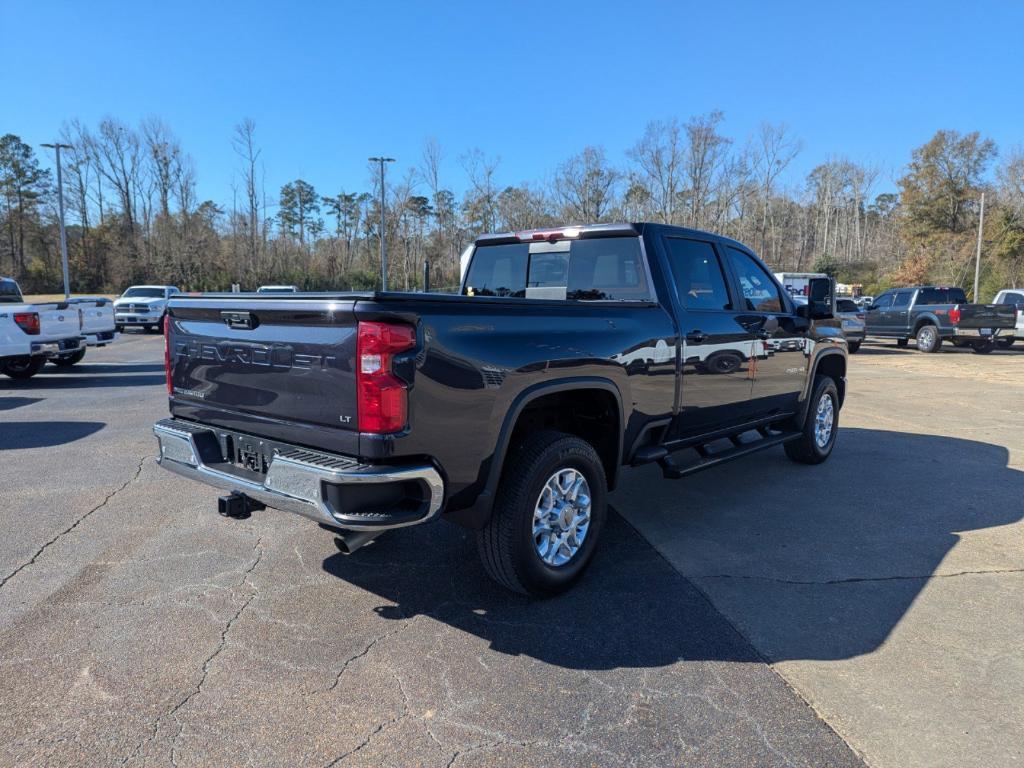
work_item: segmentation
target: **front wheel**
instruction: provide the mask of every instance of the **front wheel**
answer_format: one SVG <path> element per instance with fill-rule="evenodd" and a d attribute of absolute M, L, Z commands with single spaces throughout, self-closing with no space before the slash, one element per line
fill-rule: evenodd
<path fill-rule="evenodd" d="M 862 342 L 858 341 L 848 341 L 848 353 L 853 354 L 857 353 L 861 346 Z"/>
<path fill-rule="evenodd" d="M 927 324 L 918 329 L 916 337 L 918 351 L 928 353 L 938 352 L 942 344 L 942 339 L 939 333 L 938 329 L 935 325 Z"/>
<path fill-rule="evenodd" d="M 816 376 L 815 386 L 806 417 L 802 427 L 800 437 L 784 443 L 784 449 L 788 457 L 795 462 L 814 465 L 822 463 L 830 456 L 836 441 L 838 430 L 839 404 L 838 391 L 834 380 L 827 376 Z"/>
<path fill-rule="evenodd" d="M 58 357 L 51 360 L 58 368 L 68 368 L 76 364 L 82 360 L 86 353 L 86 349 L 82 349 L 69 355 L 67 355 Z"/>
<path fill-rule="evenodd" d="M 478 549 L 485 569 L 494 580 L 510 590 L 538 597 L 556 594 L 567 589 L 582 575 L 594 552 L 606 517 L 607 482 L 602 462 L 593 447 L 582 439 L 557 431 L 543 431 L 529 436 L 514 446 L 505 464 L 493 512 L 489 521 L 477 534 Z"/>
<path fill-rule="evenodd" d="M 2 364 L 2 372 L 11 378 L 21 380 L 30 378 L 36 375 L 45 365 L 46 359 L 42 357 L 23 357 L 8 361 Z"/>

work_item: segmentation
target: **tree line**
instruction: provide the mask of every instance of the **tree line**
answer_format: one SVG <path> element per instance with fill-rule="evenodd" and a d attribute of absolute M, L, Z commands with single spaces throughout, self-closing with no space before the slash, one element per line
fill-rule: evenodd
<path fill-rule="evenodd" d="M 419 161 L 391 171 L 386 187 L 384 233 L 389 254 L 389 288 L 422 289 L 422 264 L 430 263 L 433 289 L 457 285 L 459 253 L 480 233 L 589 222 L 657 221 L 719 232 L 751 245 L 777 271 L 825 271 L 845 282 L 860 282 L 871 292 L 893 285 L 933 282 L 971 287 L 980 195 L 986 192 L 983 298 L 999 287 L 1024 284 L 1024 152 L 1017 148 L 1000 158 L 994 143 L 979 134 L 941 130 L 916 150 L 889 189 L 880 168 L 836 155 L 815 166 L 802 181 L 792 182 L 791 166 L 803 147 L 787 126 L 764 124 L 742 143 L 724 133 L 724 115 L 718 111 L 684 120 L 653 121 L 623 157 L 611 160 L 601 147 L 586 147 L 554 168 L 545 180 L 503 185 L 500 160 L 475 149 L 458 156 L 460 177 L 444 177 L 445 151 L 436 139 L 425 140 Z M 153 117 L 133 126 L 109 117 L 93 127 L 73 120 L 62 128 L 64 188 L 73 292 L 118 292 L 131 283 L 177 284 L 185 290 L 226 290 L 234 282 L 249 290 L 262 283 L 290 283 L 312 291 L 379 287 L 380 181 L 369 167 L 367 188 L 322 190 L 299 178 L 272 192 L 266 189 L 263 152 L 253 120 L 239 122 L 224 147 L 236 157 L 237 174 L 228 199 L 198 200 L 195 164 L 167 123 Z M 28 292 L 57 292 L 62 285 L 55 180 L 36 150 L 15 134 L 0 136 L 0 274 L 13 275 Z"/>

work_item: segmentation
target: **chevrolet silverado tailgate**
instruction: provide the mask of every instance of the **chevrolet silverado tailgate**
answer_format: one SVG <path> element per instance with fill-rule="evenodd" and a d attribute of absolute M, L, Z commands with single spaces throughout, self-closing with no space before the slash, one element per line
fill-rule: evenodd
<path fill-rule="evenodd" d="M 172 411 L 191 415 L 207 424 L 274 436 L 275 425 L 351 431 L 357 428 L 357 393 L 353 366 L 356 355 L 357 327 L 354 312 L 355 299 L 245 295 L 211 295 L 171 299 L 168 310 L 168 353 L 170 357 Z"/>

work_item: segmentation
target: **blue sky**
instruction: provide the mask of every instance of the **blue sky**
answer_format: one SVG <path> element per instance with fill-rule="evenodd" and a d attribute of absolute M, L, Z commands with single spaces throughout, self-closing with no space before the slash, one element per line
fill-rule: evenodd
<path fill-rule="evenodd" d="M 33 145 L 54 138 L 64 120 L 77 117 L 92 126 L 109 114 L 133 123 L 152 114 L 165 119 L 197 162 L 200 197 L 229 203 L 238 161 L 230 149 L 231 128 L 245 116 L 255 120 L 270 194 L 291 178 L 306 178 L 323 194 L 369 188 L 366 158 L 382 152 L 398 158 L 397 172 L 419 161 L 425 137 L 435 136 L 446 153 L 444 184 L 460 191 L 465 185 L 457 157 L 474 146 L 501 158 L 497 180 L 502 184 L 544 179 L 563 159 L 589 145 L 602 145 L 612 161 L 621 161 L 649 120 L 724 110 L 724 132 L 741 143 L 763 121 L 787 123 L 805 145 L 788 181 L 795 183 L 813 166 L 834 154 L 877 163 L 887 169 L 879 187 L 889 187 L 911 151 L 940 128 L 983 131 L 1004 150 L 1024 142 L 1024 2 L 827 3 L 707 2 L 436 2 L 299 3 L 269 2 L 0 2 L 0 133 L 14 132 Z"/>

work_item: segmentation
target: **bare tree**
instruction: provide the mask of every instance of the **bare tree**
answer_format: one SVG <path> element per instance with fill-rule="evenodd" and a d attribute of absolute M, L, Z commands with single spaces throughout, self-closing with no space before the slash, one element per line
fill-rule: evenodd
<path fill-rule="evenodd" d="M 232 141 L 233 150 L 242 159 L 242 174 L 246 207 L 245 216 L 247 253 L 251 270 L 256 270 L 261 251 L 262 239 L 260 235 L 261 227 L 260 184 L 258 180 L 257 167 L 262 150 L 255 145 L 255 123 L 250 117 L 235 126 Z"/>
<path fill-rule="evenodd" d="M 617 205 L 617 188 L 622 177 L 621 173 L 607 163 L 603 149 L 599 147 L 587 147 L 579 154 L 572 157 L 557 169 L 555 187 L 556 194 L 563 207 L 564 213 L 570 223 L 587 223 L 604 221 Z"/>
<path fill-rule="evenodd" d="M 640 167 L 640 176 L 637 181 L 647 189 L 646 202 L 652 215 L 662 223 L 677 223 L 676 206 L 681 190 L 685 151 L 681 139 L 681 130 L 677 119 L 666 121 L 653 121 L 647 124 L 643 137 L 627 154 Z M 634 195 L 633 202 L 639 199 Z"/>

